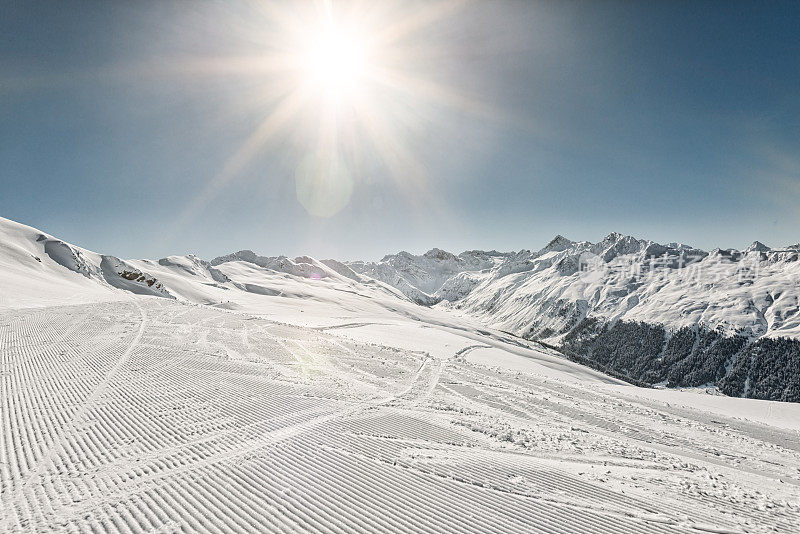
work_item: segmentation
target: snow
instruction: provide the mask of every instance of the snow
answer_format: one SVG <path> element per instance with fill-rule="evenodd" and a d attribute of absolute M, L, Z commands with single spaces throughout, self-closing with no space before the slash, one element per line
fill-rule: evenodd
<path fill-rule="evenodd" d="M 675 389 L 643 388 L 621 383 L 602 383 L 603 389 L 631 400 L 642 399 L 691 409 L 796 431 L 800 431 L 800 404 L 728 397 L 717 394 L 709 394 L 708 388 L 689 388 Z M 491 367 L 498 367 L 505 370 L 549 377 L 570 382 L 576 382 L 576 373 L 562 372 L 549 368 L 536 358 L 525 357 L 506 351 L 495 348 L 480 347 L 467 353 L 467 361 L 480 365 Z"/>
<path fill-rule="evenodd" d="M 398 289 L 414 301 L 424 304 L 433 304 L 445 298 L 453 298 L 453 295 L 441 295 L 437 293 L 447 281 L 461 273 L 490 269 L 501 263 L 506 254 L 493 251 L 466 251 L 458 256 L 440 249 L 434 248 L 422 255 L 414 255 L 404 251 L 397 254 L 385 256 L 380 262 L 350 262 L 346 265 L 356 272 L 383 282 Z"/>
<path fill-rule="evenodd" d="M 479 317 L 447 306 L 420 307 L 390 284 L 341 262 L 239 254 L 211 263 L 192 256 L 172 256 L 159 260 L 123 260 L 81 249 L 26 226 L 0 218 L 0 492 L 2 532 L 550 532 L 793 532 L 800 521 L 800 405 L 630 386 L 569 361 L 547 349 L 486 325 L 485 317 L 513 323 L 513 309 Z M 560 241 L 545 253 L 453 255 L 435 251 L 417 262 L 464 264 L 479 283 L 469 294 L 497 283 L 496 274 L 512 258 L 527 268 L 502 277 L 512 306 L 523 306 L 516 295 L 535 295 L 537 284 L 558 280 L 551 271 L 574 245 Z M 623 256 L 638 245 L 618 237 L 608 248 Z M 569 290 L 555 282 L 550 290 L 561 296 Z M 596 299 L 601 308 L 617 297 L 607 296 Z M 585 299 L 587 288 L 571 290 Z"/>
<path fill-rule="evenodd" d="M 466 353 L 466 360 L 470 363 L 490 367 L 496 367 L 506 370 L 527 373 L 564 381 L 583 384 L 595 382 L 621 384 L 621 381 L 599 374 L 588 369 L 584 372 L 574 364 L 555 354 L 549 354 L 542 350 L 534 350 L 525 355 L 505 348 L 478 346 Z"/>
<path fill-rule="evenodd" d="M 800 261 L 797 253 L 789 249 L 772 249 L 756 243 L 745 251 L 713 251 L 709 253 L 681 245 L 668 246 L 611 233 L 600 243 L 574 243 L 559 237 L 537 254 L 524 252 L 508 257 L 468 291 L 462 291 L 448 304 L 479 318 L 486 324 L 522 335 L 534 334 L 547 339 L 546 331 L 560 333 L 587 315 L 609 321 L 622 319 L 664 325 L 670 329 L 701 325 L 751 337 L 800 337 Z M 580 270 L 586 264 L 589 270 Z"/>
<path fill-rule="evenodd" d="M 72 269 L 66 269 L 47 252 L 41 236 L 47 239 L 51 237 L 35 229 L 0 217 L 0 305 L 0 309 L 14 309 L 22 307 L 54 305 L 64 302 L 91 302 L 119 298 L 109 291 Z M 64 262 L 66 258 L 61 258 L 56 250 L 52 250 L 53 255 Z"/>
<path fill-rule="evenodd" d="M 475 344 L 474 340 L 434 327 L 406 322 L 394 323 L 380 323 L 349 326 L 342 328 L 333 328 L 328 331 L 340 337 L 364 343 L 373 343 L 377 342 L 397 349 L 429 355 L 438 360 L 446 360 L 452 358 L 457 353 Z"/>
<path fill-rule="evenodd" d="M 348 262 L 342 266 L 361 276 L 360 281 L 374 279 L 394 288 L 414 302 L 463 310 L 488 325 L 517 334 L 555 340 L 587 315 L 604 321 L 629 320 L 664 325 L 668 330 L 700 326 L 755 338 L 762 336 L 800 338 L 800 256 L 795 246 L 771 248 L 757 241 L 742 251 L 718 249 L 708 252 L 680 243 L 661 244 L 612 232 L 598 243 L 576 242 L 559 235 L 537 252 L 525 250 L 514 253 L 470 251 L 457 255 L 438 249 L 419 255 L 402 252 L 387 256 L 378 262 Z"/>
<path fill-rule="evenodd" d="M 657 389 L 640 388 L 628 386 L 617 386 L 614 391 L 630 398 L 640 398 L 667 403 L 724 416 L 740 419 L 791 430 L 800 431 L 800 404 L 753 399 L 733 398 L 720 395 L 710 394 L 703 388 L 697 388 L 693 393 L 689 390 Z"/>

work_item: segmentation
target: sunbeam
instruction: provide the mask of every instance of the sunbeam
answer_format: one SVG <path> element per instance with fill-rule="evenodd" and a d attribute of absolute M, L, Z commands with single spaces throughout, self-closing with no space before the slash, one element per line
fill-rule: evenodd
<path fill-rule="evenodd" d="M 437 50 L 424 51 L 415 36 L 462 6 L 465 2 L 449 0 L 416 8 L 406 8 L 401 4 L 384 4 L 315 2 L 312 9 L 289 5 L 266 4 L 261 12 L 278 30 L 270 35 L 263 54 L 229 58 L 195 58 L 179 68 L 185 71 L 206 74 L 211 72 L 240 74 L 260 78 L 265 88 L 265 96 L 275 91 L 274 86 L 285 87 L 289 94 L 279 106 L 273 106 L 262 122 L 179 215 L 173 228 L 175 232 L 199 213 L 245 166 L 276 134 L 293 139 L 298 155 L 294 174 L 298 201 L 311 216 L 332 217 L 345 208 L 363 178 L 360 173 L 365 156 L 381 162 L 387 178 L 416 206 L 422 206 L 427 200 L 432 186 L 423 166 L 415 157 L 407 138 L 424 134 L 426 109 L 445 109 L 482 118 L 496 118 L 488 107 L 477 99 L 438 80 L 427 79 L 416 58 L 435 55 Z"/>

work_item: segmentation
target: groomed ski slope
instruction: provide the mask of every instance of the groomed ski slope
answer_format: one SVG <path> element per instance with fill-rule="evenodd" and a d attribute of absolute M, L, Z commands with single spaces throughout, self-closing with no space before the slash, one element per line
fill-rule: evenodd
<path fill-rule="evenodd" d="M 117 299 L 100 302 L 0 309 L 1 532 L 303 532 L 548 533 L 797 532 L 800 528 L 800 409 L 799 405 L 642 389 L 625 385 L 502 334 L 468 328 L 440 312 L 415 317 L 405 308 L 378 307 L 357 296 L 337 307 L 326 299 L 259 295 L 232 310 L 116 291 Z"/>

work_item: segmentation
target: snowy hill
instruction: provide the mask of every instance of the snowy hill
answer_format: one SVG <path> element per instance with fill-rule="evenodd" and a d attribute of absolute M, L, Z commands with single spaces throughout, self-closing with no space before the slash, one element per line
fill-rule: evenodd
<path fill-rule="evenodd" d="M 569 256 L 589 249 L 613 262 L 623 257 L 640 258 L 650 244 L 620 237 L 598 246 L 559 238 L 538 252 L 399 255 L 359 267 L 402 277 L 405 284 L 441 302 L 423 307 L 394 287 L 335 260 L 260 256 L 245 250 L 209 262 L 192 255 L 130 261 L 85 250 L 29 227 L 0 218 L 0 503 L 0 532 L 325 532 L 607 533 L 794 532 L 800 516 L 796 490 L 800 482 L 800 403 L 725 397 L 712 386 L 685 390 L 637 387 L 608 374 L 631 380 L 708 382 L 707 372 L 724 369 L 723 391 L 740 378 L 746 396 L 791 400 L 798 379 L 795 341 L 770 335 L 752 339 L 715 330 L 622 320 L 607 322 L 602 302 L 616 302 L 604 279 L 580 266 L 607 264 L 593 256 Z M 549 284 L 565 298 L 584 298 L 578 324 L 546 339 L 562 352 L 491 327 L 518 293 L 536 303 L 535 284 Z M 753 249 L 750 253 L 790 270 L 792 252 Z M 540 305 L 541 321 L 558 329 L 571 319 Z M 597 286 L 598 300 L 588 300 L 578 280 L 583 275 Z M 522 331 L 538 318 L 519 313 Z M 495 287 L 509 293 L 492 302 Z M 670 311 L 654 301 L 652 314 Z M 572 283 L 575 296 L 561 288 Z"/>
<path fill-rule="evenodd" d="M 613 233 L 598 243 L 574 242 L 560 235 L 536 252 L 467 251 L 457 255 L 435 248 L 419 256 L 404 252 L 386 256 L 379 262 L 319 260 L 308 257 L 260 256 L 248 249 L 206 261 L 194 256 L 172 256 L 158 260 L 126 260 L 85 250 L 29 227 L 0 218 L 0 267 L 4 276 L 0 307 L 39 306 L 64 297 L 90 302 L 115 298 L 118 290 L 231 309 L 263 306 L 263 296 L 297 298 L 320 304 L 316 315 L 325 315 L 325 305 L 339 305 L 345 295 L 357 295 L 355 307 L 403 309 L 407 317 L 427 313 L 418 304 L 467 317 L 483 325 L 559 349 L 569 358 L 629 381 L 672 386 L 716 386 L 728 395 L 800 401 L 799 374 L 789 371 L 800 364 L 800 245 L 773 249 L 757 241 L 743 251 L 717 249 L 708 252 L 678 243 L 662 244 Z"/>
<path fill-rule="evenodd" d="M 0 293 L 0 307 L 9 306 L 39 305 L 65 298 L 81 301 L 92 301 L 113 298 L 113 288 L 129 291 L 136 294 L 153 295 L 171 298 L 171 294 L 154 276 L 130 263 L 113 256 L 98 254 L 64 242 L 38 230 L 0 217 L 0 271 L 2 275 L 2 285 Z"/>

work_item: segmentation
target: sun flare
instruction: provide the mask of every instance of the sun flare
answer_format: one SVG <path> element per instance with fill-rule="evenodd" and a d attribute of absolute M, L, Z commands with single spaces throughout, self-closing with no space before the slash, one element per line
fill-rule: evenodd
<path fill-rule="evenodd" d="M 350 28 L 330 27 L 326 28 L 312 39 L 312 44 L 303 56 L 303 69 L 309 82 L 326 94 L 338 96 L 356 91 L 364 80 L 368 69 L 366 38 Z"/>
<path fill-rule="evenodd" d="M 438 38 L 437 24 L 462 7 L 463 0 L 441 0 L 414 7 L 398 0 L 376 3 L 360 0 L 315 0 L 307 4 L 262 2 L 251 27 L 243 27 L 249 42 L 259 44 L 261 51 L 252 56 L 233 57 L 223 60 L 201 60 L 181 67 L 190 71 L 230 73 L 245 72 L 255 80 L 253 96 L 243 101 L 253 106 L 263 118 L 212 179 L 183 212 L 176 227 L 183 224 L 205 207 L 229 181 L 233 180 L 268 143 L 284 143 L 292 160 L 298 202 L 311 216 L 332 217 L 349 205 L 352 196 L 381 173 L 412 206 L 423 206 L 433 198 L 431 183 L 413 148 L 425 144 L 432 116 L 450 112 L 486 116 L 481 104 L 466 96 L 462 87 L 451 86 L 435 64 L 451 52 Z"/>

